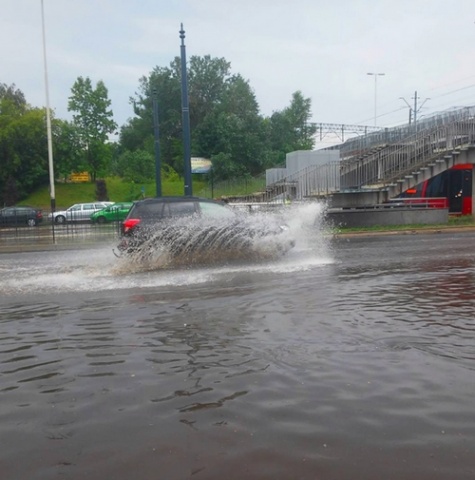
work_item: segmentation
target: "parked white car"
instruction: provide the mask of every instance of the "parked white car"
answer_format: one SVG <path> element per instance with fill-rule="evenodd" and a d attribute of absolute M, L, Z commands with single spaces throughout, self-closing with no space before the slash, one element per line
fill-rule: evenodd
<path fill-rule="evenodd" d="M 114 203 L 115 202 L 95 202 L 93 203 L 85 203 L 75 204 L 65 210 L 61 211 L 57 211 L 52 214 L 50 213 L 48 217 L 50 220 L 54 218 L 55 223 L 62 224 L 68 222 L 78 222 L 91 221 L 90 217 L 94 213 L 101 210 Z"/>

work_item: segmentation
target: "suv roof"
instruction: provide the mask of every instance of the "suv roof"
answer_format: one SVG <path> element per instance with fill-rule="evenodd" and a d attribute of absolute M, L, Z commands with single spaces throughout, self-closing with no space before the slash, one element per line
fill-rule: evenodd
<path fill-rule="evenodd" d="M 152 203 L 175 202 L 188 202 L 192 201 L 194 202 L 201 201 L 205 201 L 213 203 L 222 203 L 224 202 L 217 201 L 212 199 L 194 196 L 163 196 L 161 197 L 152 197 L 140 200 L 134 202 L 135 204 L 142 203 Z"/>
<path fill-rule="evenodd" d="M 166 197 L 148 198 L 143 200 L 135 201 L 129 212 L 129 216 L 132 217 L 139 212 L 143 213 L 146 216 L 162 216 L 169 217 L 187 215 L 199 212 L 200 208 L 199 205 L 205 203 L 219 205 L 220 207 L 224 206 L 224 203 L 210 199 L 192 196 L 179 197 L 175 196 L 164 196 Z"/>
<path fill-rule="evenodd" d="M 205 213 L 212 216 L 224 217 L 236 215 L 224 202 L 217 201 L 210 199 L 193 196 L 166 196 L 162 197 L 150 198 L 134 202 L 123 224 L 123 232 L 128 231 L 140 223 L 153 224 L 164 220 L 168 221 L 174 218 L 185 217 L 197 215 L 202 216 L 205 205 L 209 205 Z"/>

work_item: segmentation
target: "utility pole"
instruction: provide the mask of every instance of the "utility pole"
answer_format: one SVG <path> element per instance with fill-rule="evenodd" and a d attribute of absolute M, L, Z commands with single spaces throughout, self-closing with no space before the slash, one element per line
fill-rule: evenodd
<path fill-rule="evenodd" d="M 406 100 L 405 98 L 401 97 L 398 98 L 401 99 L 405 102 L 409 109 L 409 122 L 408 120 L 409 126 L 410 126 L 412 122 L 412 114 L 413 110 L 411 106 Z"/>
<path fill-rule="evenodd" d="M 417 115 L 418 113 L 422 108 L 426 101 L 430 99 L 431 98 L 426 98 L 418 107 L 417 101 L 419 97 L 417 95 L 417 91 L 415 91 L 414 98 L 414 122 L 415 132 L 417 135 Z"/>
<path fill-rule="evenodd" d="M 411 119 L 412 115 L 410 114 L 413 114 L 414 122 L 414 127 L 416 135 L 417 133 L 417 115 L 422 108 L 426 101 L 430 99 L 431 98 L 426 98 L 418 107 L 418 100 L 419 98 L 417 94 L 417 90 L 416 92 L 415 90 L 414 97 L 411 98 L 414 100 L 414 107 L 410 107 L 412 106 L 407 102 L 405 98 L 401 97 L 398 97 L 403 100 L 409 108 L 410 113 L 409 114 L 409 126 L 411 123 Z"/>
<path fill-rule="evenodd" d="M 417 91 L 415 91 L 413 99 L 414 99 L 414 124 L 416 135 L 417 133 L 417 115 L 418 111 L 417 106 L 417 101 L 418 97 L 417 95 Z"/>
<path fill-rule="evenodd" d="M 384 73 L 380 73 L 370 72 L 366 74 L 374 77 L 375 82 L 374 87 L 374 124 L 376 127 L 377 123 L 377 77 L 379 76 L 383 76 L 386 74 Z"/>

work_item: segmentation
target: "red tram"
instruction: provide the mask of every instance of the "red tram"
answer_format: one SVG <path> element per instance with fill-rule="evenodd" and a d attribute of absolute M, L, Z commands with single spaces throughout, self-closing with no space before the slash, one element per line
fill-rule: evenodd
<path fill-rule="evenodd" d="M 442 198 L 446 198 L 449 209 L 449 213 L 453 215 L 472 215 L 472 176 L 473 164 L 462 164 L 453 167 L 423 182 L 401 194 L 398 198 L 415 198 L 419 199 Z"/>

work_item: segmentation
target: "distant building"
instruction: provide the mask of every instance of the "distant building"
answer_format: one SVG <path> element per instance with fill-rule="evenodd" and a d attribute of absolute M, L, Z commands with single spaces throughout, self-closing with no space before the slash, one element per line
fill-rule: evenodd
<path fill-rule="evenodd" d="M 285 168 L 274 168 L 266 170 L 266 187 L 271 187 L 274 185 L 287 185 L 289 194 L 294 198 L 301 198 L 339 190 L 340 186 L 340 176 L 339 172 L 340 154 L 339 150 L 300 150 L 291 152 L 286 155 L 286 164 Z"/>

